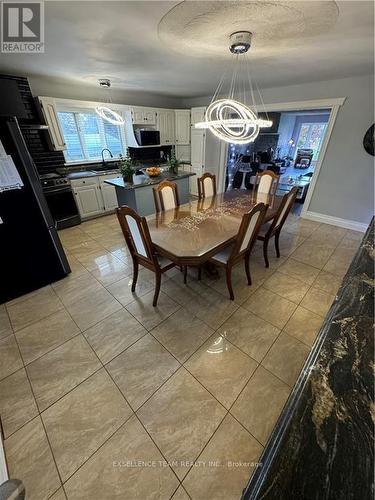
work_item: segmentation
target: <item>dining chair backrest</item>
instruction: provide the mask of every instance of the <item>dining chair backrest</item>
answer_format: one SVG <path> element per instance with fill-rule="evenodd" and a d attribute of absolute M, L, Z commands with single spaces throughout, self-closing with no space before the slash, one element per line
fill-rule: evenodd
<path fill-rule="evenodd" d="M 176 183 L 167 180 L 160 182 L 157 186 L 153 188 L 154 200 L 155 204 L 156 212 L 169 210 L 176 208 L 179 204 L 178 188 Z"/>
<path fill-rule="evenodd" d="M 296 198 L 299 189 L 295 186 L 288 193 L 284 195 L 279 207 L 278 211 L 270 227 L 269 231 L 275 232 L 281 230 L 282 227 L 292 208 Z"/>
<path fill-rule="evenodd" d="M 216 176 L 213 174 L 206 172 L 201 177 L 197 179 L 198 187 L 198 195 L 200 199 L 208 197 L 215 196 L 217 191 L 216 188 Z"/>
<path fill-rule="evenodd" d="M 158 265 L 158 263 L 151 239 L 147 222 L 145 218 L 140 216 L 135 210 L 127 206 L 123 206 L 116 209 L 118 219 L 122 229 L 129 250 L 133 259 L 139 260 L 142 262 L 147 262 L 153 266 Z"/>
<path fill-rule="evenodd" d="M 243 215 L 241 223 L 231 254 L 230 259 L 235 259 L 243 254 L 250 252 L 256 240 L 264 218 L 268 206 L 263 203 L 258 203 L 251 211 Z"/>
<path fill-rule="evenodd" d="M 279 180 L 279 176 L 273 172 L 269 170 L 265 170 L 264 172 L 256 173 L 255 186 L 260 193 L 274 194 L 276 192 Z"/>

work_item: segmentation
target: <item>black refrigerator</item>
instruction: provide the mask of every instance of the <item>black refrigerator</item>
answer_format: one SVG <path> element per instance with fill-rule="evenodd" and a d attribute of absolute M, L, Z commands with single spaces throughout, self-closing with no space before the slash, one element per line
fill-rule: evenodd
<path fill-rule="evenodd" d="M 70 273 L 70 268 L 51 215 L 44 196 L 37 171 L 26 145 L 16 118 L 12 117 L 0 117 L 0 139 L 6 154 L 11 156 L 21 178 L 23 186 L 17 189 L 0 189 L 0 304 L 37 289 L 60 279 Z"/>

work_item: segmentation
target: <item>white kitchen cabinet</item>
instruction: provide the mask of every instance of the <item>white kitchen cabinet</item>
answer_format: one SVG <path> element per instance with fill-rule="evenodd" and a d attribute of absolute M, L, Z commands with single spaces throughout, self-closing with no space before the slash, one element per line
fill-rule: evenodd
<path fill-rule="evenodd" d="M 132 110 L 132 116 L 133 124 L 136 125 L 156 125 L 156 111 L 150 108 L 133 107 Z"/>
<path fill-rule="evenodd" d="M 99 176 L 99 184 L 103 201 L 104 211 L 114 211 L 118 206 L 117 198 L 116 193 L 116 188 L 113 186 L 106 183 L 105 184 L 105 180 L 107 180 L 119 177 L 119 174 L 111 174 L 107 175 Z"/>
<path fill-rule="evenodd" d="M 193 129 L 195 124 L 199 122 L 201 122 L 205 120 L 205 115 L 206 107 L 198 107 L 194 108 L 191 108 L 191 128 Z"/>
<path fill-rule="evenodd" d="M 104 210 L 103 201 L 97 177 L 90 177 L 92 178 L 76 179 L 71 181 L 73 191 L 82 220 L 83 219 L 102 213 Z"/>
<path fill-rule="evenodd" d="M 160 133 L 160 145 L 175 145 L 175 115 L 174 110 L 159 110 L 157 114 L 157 128 Z"/>
<path fill-rule="evenodd" d="M 52 150 L 61 151 L 66 149 L 66 145 L 57 115 L 57 112 L 54 99 L 49 97 L 44 97 L 40 96 L 37 98 L 41 114 L 45 122 L 48 127 L 48 133 L 49 145 Z"/>
<path fill-rule="evenodd" d="M 105 183 L 105 180 L 111 179 L 119 177 L 119 173 L 95 176 L 71 180 L 71 185 L 74 193 L 81 218 L 84 219 L 105 213 L 114 211 L 118 206 L 116 192 L 116 188 L 113 186 Z"/>
<path fill-rule="evenodd" d="M 176 145 L 186 145 L 190 144 L 190 110 L 175 110 L 175 139 Z"/>

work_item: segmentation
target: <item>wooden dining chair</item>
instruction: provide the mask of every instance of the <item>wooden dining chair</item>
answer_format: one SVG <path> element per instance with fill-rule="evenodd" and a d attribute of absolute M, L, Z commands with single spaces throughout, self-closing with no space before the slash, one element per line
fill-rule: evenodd
<path fill-rule="evenodd" d="M 254 188 L 260 193 L 275 194 L 278 186 L 279 180 L 279 176 L 271 170 L 264 170 L 266 171 L 256 173 Z"/>
<path fill-rule="evenodd" d="M 270 223 L 265 224 L 261 229 L 257 237 L 258 240 L 263 241 L 263 252 L 266 268 L 269 268 L 268 251 L 268 246 L 269 240 L 273 237 L 275 237 L 275 247 L 277 258 L 280 258 L 279 239 L 281 230 L 292 208 L 296 198 L 298 190 L 298 187 L 293 187 L 289 193 L 285 194 L 281 202 L 278 210 L 275 216 Z"/>
<path fill-rule="evenodd" d="M 154 200 L 156 212 L 164 211 L 169 210 L 175 208 L 180 205 L 177 184 L 168 180 L 164 180 L 155 187 L 153 189 Z"/>
<path fill-rule="evenodd" d="M 216 189 L 216 176 L 213 174 L 206 172 L 201 177 L 197 178 L 198 191 L 198 195 L 199 199 L 215 196 L 217 192 Z"/>
<path fill-rule="evenodd" d="M 153 306 L 156 306 L 160 290 L 161 282 L 161 275 L 176 265 L 168 259 L 157 254 L 155 249 L 152 243 L 146 219 L 142 217 L 134 210 L 127 206 L 123 206 L 116 209 L 118 219 L 122 229 L 133 263 L 133 280 L 131 290 L 134 293 L 138 276 L 139 264 L 155 273 L 156 281 L 155 291 L 153 301 Z"/>
<path fill-rule="evenodd" d="M 238 263 L 242 259 L 244 259 L 245 268 L 248 285 L 251 285 L 251 279 L 249 263 L 250 254 L 255 243 L 267 209 L 267 204 L 259 203 L 249 212 L 243 215 L 239 231 L 233 244 L 225 248 L 213 256 L 209 261 L 214 264 L 225 268 L 226 272 L 226 281 L 231 301 L 234 300 L 234 296 L 231 279 L 232 269 L 234 265 Z"/>

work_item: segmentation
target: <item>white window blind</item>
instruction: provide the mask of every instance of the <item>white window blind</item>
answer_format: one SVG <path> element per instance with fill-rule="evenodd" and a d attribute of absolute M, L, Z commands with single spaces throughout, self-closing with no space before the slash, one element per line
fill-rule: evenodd
<path fill-rule="evenodd" d="M 126 147 L 124 135 L 121 127 L 110 123 L 104 120 L 93 111 L 81 112 L 59 111 L 58 116 L 60 122 L 66 145 L 66 149 L 64 152 L 65 158 L 67 162 L 87 161 L 100 160 L 102 148 L 109 148 L 114 156 L 125 155 L 126 151 Z"/>

